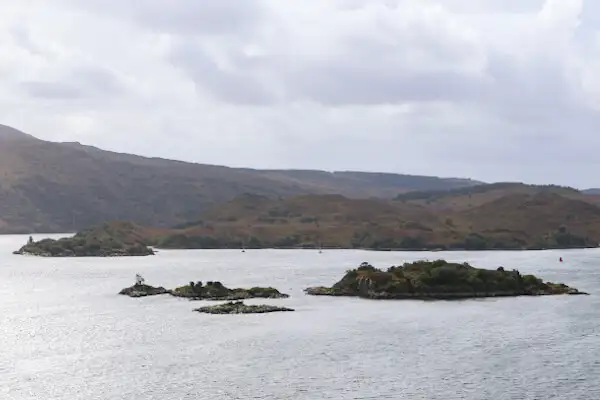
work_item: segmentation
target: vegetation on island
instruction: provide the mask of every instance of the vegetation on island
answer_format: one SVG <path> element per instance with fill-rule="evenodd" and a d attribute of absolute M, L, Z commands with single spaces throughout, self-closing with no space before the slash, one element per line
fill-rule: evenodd
<path fill-rule="evenodd" d="M 115 222 L 113 223 L 106 223 L 98 227 L 82 231 L 72 237 L 57 239 L 45 239 L 35 242 L 31 236 L 27 243 L 13 254 L 51 257 L 105 257 L 128 256 L 142 256 L 153 255 L 154 251 L 146 245 L 145 240 L 139 233 L 144 229 L 130 222 Z"/>
<path fill-rule="evenodd" d="M 228 303 L 202 307 L 194 310 L 194 311 L 203 313 L 214 314 L 255 314 L 260 313 L 283 312 L 295 311 L 294 309 L 270 305 L 247 305 L 240 301 L 229 302 Z"/>
<path fill-rule="evenodd" d="M 504 296 L 529 296 L 571 294 L 586 294 L 564 284 L 545 282 L 533 275 L 523 275 L 517 270 L 508 271 L 501 267 L 495 270 L 476 268 L 466 263 L 451 263 L 444 260 L 435 261 L 418 261 L 400 266 L 392 266 L 386 271 L 378 269 L 367 263 L 363 263 L 356 269 L 347 271 L 344 277 L 331 287 L 312 287 L 304 290 L 308 295 L 351 296 L 372 299 L 455 299 Z"/>
<path fill-rule="evenodd" d="M 198 282 L 190 282 L 188 285 L 179 287 L 169 292 L 174 296 L 187 298 L 191 300 L 238 300 L 256 298 L 269 298 L 273 299 L 290 297 L 280 292 L 276 289 L 271 287 L 254 287 L 249 289 L 237 288 L 232 289 L 225 287 L 220 281 L 209 281 L 204 284 L 200 281 Z"/>

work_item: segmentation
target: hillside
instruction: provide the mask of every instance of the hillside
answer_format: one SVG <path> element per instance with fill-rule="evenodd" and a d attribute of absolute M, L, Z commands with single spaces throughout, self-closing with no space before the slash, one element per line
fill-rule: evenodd
<path fill-rule="evenodd" d="M 223 205 L 217 206 L 202 215 L 202 220 L 180 226 L 178 230 L 160 240 L 159 246 L 175 248 L 236 247 L 244 243 L 246 247 L 330 247 L 388 249 L 392 248 L 413 249 L 436 249 L 440 248 L 461 249 L 501 249 L 595 247 L 600 243 L 600 207 L 588 201 L 585 195 L 564 188 L 530 187 L 527 193 L 508 193 L 503 196 L 490 196 L 488 201 L 479 200 L 479 204 L 469 207 L 441 208 L 408 202 L 371 199 L 350 199 L 337 195 L 311 195 L 275 200 L 260 196 L 243 196 Z M 448 198 L 448 204 L 455 204 Z"/>
<path fill-rule="evenodd" d="M 158 244 L 163 247 L 174 247 L 241 246 L 243 242 L 248 247 L 316 247 L 320 245 L 327 247 L 396 247 L 402 244 L 403 247 L 413 247 L 410 237 L 424 237 L 430 243 L 449 241 L 446 235 L 453 235 L 448 230 L 438 229 L 444 225 L 437 216 L 420 206 L 394 204 L 388 201 L 375 199 L 349 199 L 339 195 L 309 195 L 279 200 L 275 200 L 260 196 L 247 195 L 212 209 L 202 215 L 203 220 L 180 227 L 184 228 Z M 389 243 L 390 238 L 406 238 L 402 243 Z M 206 240 L 213 237 L 216 241 Z"/>
<path fill-rule="evenodd" d="M 106 151 L 76 143 L 58 143 L 43 141 L 9 127 L 0 125 L 0 233 L 45 232 L 64 232 L 82 229 L 110 220 L 130 220 L 143 225 L 161 227 L 170 226 L 196 219 L 204 211 L 217 204 L 228 201 L 245 193 L 250 193 L 275 198 L 309 194 L 339 194 L 352 198 L 382 197 L 390 198 L 400 193 L 413 190 L 450 189 L 480 184 L 470 180 L 373 173 L 280 170 L 276 171 L 233 168 L 143 157 Z"/>
<path fill-rule="evenodd" d="M 503 196 L 489 196 L 487 202 L 480 198 L 477 205 L 442 209 L 406 201 L 375 199 L 352 199 L 339 195 L 306 195 L 277 199 L 259 195 L 244 194 L 226 203 L 215 206 L 203 213 L 199 219 L 170 228 L 144 228 L 134 224 L 114 222 L 83 232 L 75 238 L 79 247 L 82 238 L 93 245 L 99 240 L 119 249 L 124 247 L 113 243 L 139 243 L 166 249 L 223 248 L 357 248 L 382 250 L 397 249 L 411 250 L 462 249 L 474 250 L 493 249 L 529 249 L 597 247 L 600 242 L 600 207 L 592 202 L 588 196 L 569 189 L 554 187 L 528 187 L 524 194 L 523 187 L 516 187 L 514 192 L 507 191 Z M 71 242 L 61 242 L 71 251 Z M 451 197 L 445 196 L 449 204 L 453 204 Z M 479 188 L 478 193 L 487 192 Z"/>
<path fill-rule="evenodd" d="M 406 203 L 423 205 L 439 211 L 454 211 L 471 209 L 501 198 L 511 195 L 534 195 L 540 193 L 553 193 L 568 197 L 581 198 L 583 193 L 573 188 L 550 185 L 531 185 L 514 182 L 500 182 L 498 183 L 487 184 L 444 190 L 420 191 L 414 191 L 402 193 L 395 197 L 396 201 Z M 597 199 L 588 196 L 588 200 L 595 200 Z"/>

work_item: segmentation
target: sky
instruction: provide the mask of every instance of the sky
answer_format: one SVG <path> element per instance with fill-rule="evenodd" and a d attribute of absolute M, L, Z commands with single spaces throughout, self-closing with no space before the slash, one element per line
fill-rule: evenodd
<path fill-rule="evenodd" d="M 600 2 L 594 0 L 300 0 L 3 0 L 0 4 L 0 122 L 49 141 L 78 141 L 110 150 L 204 163 L 244 167 L 374 171 L 473 178 L 485 181 L 517 181 L 560 184 L 583 188 L 599 186 L 600 110 Z"/>

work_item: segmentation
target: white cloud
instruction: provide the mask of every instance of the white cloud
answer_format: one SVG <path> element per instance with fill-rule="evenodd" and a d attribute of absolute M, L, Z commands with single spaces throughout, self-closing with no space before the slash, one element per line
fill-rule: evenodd
<path fill-rule="evenodd" d="M 520 180 L 590 186 L 598 185 L 590 172 L 595 166 L 594 145 L 600 144 L 595 131 L 600 96 L 598 31 L 597 6 L 592 0 L 467 1 L 463 0 L 267 0 L 139 1 L 135 2 L 58 0 L 51 2 L 6 0 L 0 7 L 0 121 L 46 139 L 78 141 L 120 151 L 238 166 L 384 170 L 397 172 L 469 176 L 486 180 Z"/>

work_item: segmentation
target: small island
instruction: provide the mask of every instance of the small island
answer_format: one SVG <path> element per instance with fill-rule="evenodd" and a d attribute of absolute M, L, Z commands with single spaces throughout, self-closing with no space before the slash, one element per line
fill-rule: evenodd
<path fill-rule="evenodd" d="M 214 314 L 255 314 L 277 312 L 284 312 L 295 311 L 294 309 L 269 305 L 247 305 L 240 301 L 230 302 L 224 304 L 202 307 L 194 310 L 194 311 L 203 313 Z"/>
<path fill-rule="evenodd" d="M 133 298 L 150 296 L 161 295 L 171 293 L 163 287 L 155 287 L 145 284 L 144 278 L 140 275 L 136 273 L 136 282 L 133 286 L 126 288 L 122 289 L 119 293 L 121 295 L 126 295 Z"/>
<path fill-rule="evenodd" d="M 191 300 L 239 300 L 255 298 L 266 298 L 273 299 L 290 297 L 289 295 L 281 293 L 277 289 L 270 287 L 254 287 L 249 289 L 237 288 L 232 289 L 225 287 L 220 281 L 209 281 L 204 284 L 200 281 L 195 283 L 191 281 L 188 285 L 180 287 L 170 291 L 173 296 L 187 298 Z"/>
<path fill-rule="evenodd" d="M 108 257 L 131 256 L 143 256 L 154 255 L 154 251 L 146 245 L 143 239 L 138 232 L 141 228 L 132 223 L 124 222 L 117 223 L 107 223 L 95 228 L 82 231 L 73 236 L 56 240 L 52 239 L 45 239 L 35 242 L 31 236 L 28 243 L 12 254 L 29 255 L 47 257 Z"/>
<path fill-rule="evenodd" d="M 331 287 L 312 287 L 304 290 L 308 295 L 323 296 L 349 296 L 373 299 L 458 299 L 509 296 L 534 296 L 567 294 L 572 295 L 588 294 L 563 284 L 545 282 L 533 275 L 521 275 L 518 270 L 506 271 L 503 267 L 493 270 L 475 268 L 466 263 L 451 263 L 444 260 L 420 261 L 392 267 L 385 271 L 378 269 L 367 263 L 362 263 L 357 269 L 349 270 L 342 279 Z"/>

